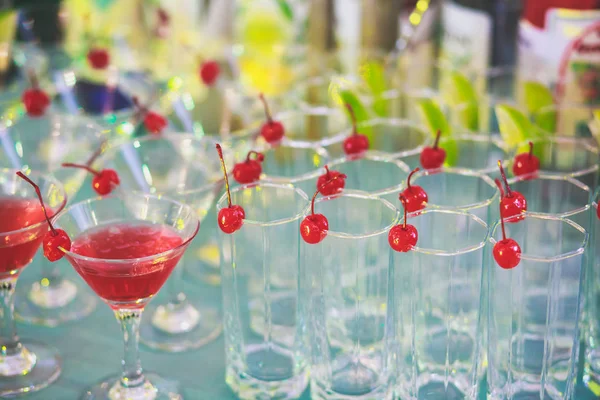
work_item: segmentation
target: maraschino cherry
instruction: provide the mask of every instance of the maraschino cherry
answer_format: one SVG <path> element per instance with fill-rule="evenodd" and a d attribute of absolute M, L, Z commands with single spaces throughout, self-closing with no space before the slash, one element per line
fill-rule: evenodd
<path fill-rule="evenodd" d="M 524 218 L 523 214 L 527 209 L 527 202 L 525 197 L 520 192 L 511 190 L 506 177 L 501 161 L 497 161 L 505 188 L 505 193 L 500 202 L 500 212 L 501 218 L 506 219 L 510 222 L 518 222 Z"/>
<path fill-rule="evenodd" d="M 103 148 L 99 148 L 90 159 L 90 160 L 86 165 L 82 165 L 73 163 L 63 163 L 62 167 L 70 167 L 83 169 L 93 174 L 92 183 L 93 189 L 100 195 L 106 195 L 112 192 L 113 189 L 120 184 L 120 180 L 116 171 L 112 169 L 105 169 L 98 171 L 90 167 L 91 164 L 101 152 Z"/>
<path fill-rule="evenodd" d="M 22 97 L 22 101 L 25 107 L 27 114 L 31 117 L 41 117 L 50 104 L 50 99 L 46 92 L 40 89 L 36 75 L 32 72 L 30 72 L 29 77 L 31 87 L 23 92 Z"/>
<path fill-rule="evenodd" d="M 340 174 L 333 177 L 323 185 L 317 188 L 311 200 L 311 214 L 304 218 L 300 225 L 300 232 L 304 241 L 310 244 L 316 244 L 321 242 L 327 235 L 329 227 L 327 218 L 322 214 L 315 214 L 314 207 L 316 198 L 324 186 L 331 184 L 335 180 L 347 178 L 345 174 Z"/>
<path fill-rule="evenodd" d="M 353 108 L 348 104 L 346 104 L 346 108 L 347 108 L 350 114 L 352 122 L 353 129 L 351 135 L 346 138 L 343 143 L 343 148 L 346 155 L 358 155 L 368 150 L 369 148 L 369 141 L 367 136 L 358 133 L 357 128 L 357 122 L 355 114 Z"/>
<path fill-rule="evenodd" d="M 533 154 L 533 142 L 529 141 L 529 148 L 530 146 L 529 152 L 525 153 L 521 153 L 515 156 L 513 164 L 513 172 L 515 176 L 530 175 L 534 174 L 539 170 L 540 166 L 540 162 L 538 157 Z"/>
<path fill-rule="evenodd" d="M 39 186 L 21 172 L 20 171 L 16 174 L 33 186 L 39 199 L 41 206 L 50 229 L 45 235 L 43 239 L 43 252 L 45 257 L 52 262 L 56 261 L 62 258 L 64 254 L 60 247 L 68 252 L 71 248 L 71 242 L 69 237 L 65 231 L 61 229 L 55 229 L 52 224 L 47 212 Z"/>
<path fill-rule="evenodd" d="M 267 121 L 262 125 L 260 133 L 265 140 L 270 144 L 273 144 L 278 142 L 283 138 L 285 131 L 283 124 L 281 122 L 273 120 L 269 109 L 268 104 L 262 92 L 259 97 L 263 104 Z"/>
<path fill-rule="evenodd" d="M 205 85 L 210 86 L 214 85 L 220 75 L 220 67 L 218 62 L 213 60 L 203 61 L 200 65 L 199 74 L 201 79 Z"/>
<path fill-rule="evenodd" d="M 253 151 L 248 152 L 246 160 L 242 162 L 235 164 L 233 171 L 233 176 L 236 181 L 241 184 L 246 184 L 258 181 L 262 172 L 261 164 L 264 160 L 264 156 L 262 153 Z M 250 159 L 253 154 L 255 157 L 254 159 Z"/>
<path fill-rule="evenodd" d="M 403 224 L 392 227 L 388 235 L 388 240 L 391 248 L 398 252 L 408 252 L 415 246 L 418 240 L 418 230 L 412 225 L 407 223 L 407 212 L 406 199 L 403 195 L 399 195 L 399 198 L 403 205 L 404 211 L 404 219 Z"/>
<path fill-rule="evenodd" d="M 88 51 L 87 58 L 88 62 L 92 68 L 97 70 L 106 69 L 110 62 L 110 55 L 106 49 L 97 47 L 93 47 Z"/>
<path fill-rule="evenodd" d="M 317 187 L 322 196 L 328 196 L 336 194 L 340 192 L 344 189 L 345 185 L 345 175 L 337 171 L 330 171 L 327 165 L 324 166 L 326 171 L 324 174 L 320 175 L 317 181 Z"/>
<path fill-rule="evenodd" d="M 158 113 L 149 110 L 148 107 L 141 104 L 136 96 L 132 97 L 132 101 L 134 105 L 138 110 L 138 118 L 144 117 L 143 123 L 145 127 L 148 132 L 157 135 L 161 133 L 165 129 L 168 123 L 167 119 Z"/>
<path fill-rule="evenodd" d="M 495 260 L 500 267 L 504 269 L 511 269 L 516 267 L 520 261 L 521 249 L 518 243 L 513 239 L 506 237 L 504 220 L 501 216 L 501 226 L 503 239 L 496 243 L 493 248 L 493 255 Z"/>
<path fill-rule="evenodd" d="M 409 175 L 407 179 L 407 188 L 400 194 L 406 199 L 403 203 L 405 209 L 410 213 L 415 212 L 421 210 L 426 207 L 428 200 L 428 195 L 422 187 L 415 185 L 411 185 L 410 181 L 413 174 L 419 171 L 419 168 L 415 168 Z"/>
<path fill-rule="evenodd" d="M 216 144 L 216 148 L 220 159 L 225 181 L 226 190 L 228 202 L 228 207 L 221 209 L 218 214 L 218 225 L 223 232 L 227 234 L 231 234 L 237 231 L 242 227 L 245 216 L 245 211 L 240 205 L 232 205 L 231 196 L 227 173 L 224 158 L 220 144 Z"/>
<path fill-rule="evenodd" d="M 438 130 L 436 136 L 435 142 L 433 147 L 426 146 L 422 151 L 420 155 L 420 162 L 423 168 L 428 169 L 433 169 L 440 168 L 443 164 L 446 158 L 446 152 L 443 148 L 439 147 L 439 141 L 441 134 L 441 130 Z"/>

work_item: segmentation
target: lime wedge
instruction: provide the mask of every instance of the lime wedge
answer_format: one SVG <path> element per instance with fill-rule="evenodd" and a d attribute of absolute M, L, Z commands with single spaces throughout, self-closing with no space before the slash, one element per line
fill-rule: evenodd
<path fill-rule="evenodd" d="M 538 113 L 542 109 L 554 105 L 553 93 L 545 86 L 539 82 L 529 81 L 523 83 L 524 102 L 528 112 L 532 115 Z"/>
<path fill-rule="evenodd" d="M 473 131 L 479 130 L 479 117 L 478 96 L 476 91 L 469 79 L 461 73 L 457 71 L 450 71 L 442 76 L 440 87 L 441 95 L 444 100 L 453 110 L 457 112 L 459 123 L 466 129 Z"/>
<path fill-rule="evenodd" d="M 434 139 L 437 134 L 438 130 L 441 131 L 441 142 L 443 142 L 443 147 L 446 152 L 445 166 L 453 166 L 457 163 L 459 155 L 459 150 L 455 140 L 451 137 L 452 133 L 450 126 L 445 116 L 437 103 L 432 98 L 423 98 L 418 100 L 417 105 L 420 117 Z"/>
<path fill-rule="evenodd" d="M 597 142 L 600 146 L 600 110 L 595 110 L 591 113 L 593 114 L 593 118 L 588 124 L 590 131 Z"/>
<path fill-rule="evenodd" d="M 503 140 L 510 148 L 513 148 L 525 141 L 538 135 L 536 134 L 534 126 L 522 112 L 509 105 L 503 104 L 495 107 L 495 111 L 499 126 L 500 133 Z"/>
<path fill-rule="evenodd" d="M 285 0 L 278 0 L 276 1 L 281 11 L 284 16 L 288 21 L 293 22 L 294 17 L 294 13 L 292 8 L 289 3 Z"/>
<path fill-rule="evenodd" d="M 360 124 L 371 119 L 371 115 L 367 109 L 362 103 L 356 94 L 349 90 L 340 90 L 339 95 L 343 106 L 347 105 L 351 106 L 353 110 L 358 124 Z M 360 133 L 366 135 L 372 141 L 373 130 L 369 127 L 362 127 Z M 345 108 L 343 109 L 348 112 Z"/>
<path fill-rule="evenodd" d="M 0 11 L 0 43 L 7 42 L 12 42 L 16 31 L 17 17 L 17 12 L 10 10 Z"/>

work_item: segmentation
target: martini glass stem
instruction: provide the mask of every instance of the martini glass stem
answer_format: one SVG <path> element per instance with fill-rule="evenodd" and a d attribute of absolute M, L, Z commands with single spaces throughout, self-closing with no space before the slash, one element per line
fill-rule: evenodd
<path fill-rule="evenodd" d="M 123 370 L 121 380 L 121 385 L 126 388 L 133 388 L 144 384 L 145 380 L 139 356 L 139 332 L 142 310 L 132 310 L 127 309 L 123 310 L 116 310 L 115 315 L 121 326 L 124 337 L 124 357 L 122 362 Z"/>
<path fill-rule="evenodd" d="M 8 278 L 0 281 L 0 290 L 1 308 L 2 312 L 0 330 L 0 355 L 5 357 L 17 354 L 21 351 L 21 346 L 16 331 L 16 326 L 14 316 L 14 296 L 17 278 Z"/>

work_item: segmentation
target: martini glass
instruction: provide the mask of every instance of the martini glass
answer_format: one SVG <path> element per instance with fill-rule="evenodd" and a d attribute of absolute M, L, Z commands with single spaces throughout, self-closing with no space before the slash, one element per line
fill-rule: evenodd
<path fill-rule="evenodd" d="M 31 262 L 37 251 L 48 228 L 42 208 L 32 186 L 16 175 L 17 169 L 0 169 L 0 294 L 2 314 L 0 325 L 0 397 L 40 390 L 55 381 L 61 372 L 61 360 L 57 350 L 42 343 L 26 340 L 21 341 L 17 335 L 13 311 L 15 288 L 20 272 Z M 50 216 L 56 215 L 66 204 L 66 196 L 63 186 L 55 177 L 28 170 L 27 176 L 39 185 L 41 194 Z"/>
<path fill-rule="evenodd" d="M 109 148 L 97 162 L 103 168 L 108 167 L 117 171 L 120 178 L 120 187 L 128 190 L 169 196 L 193 208 L 202 224 L 215 202 L 215 197 L 221 189 L 222 174 L 219 159 L 215 150 L 216 141 L 208 137 L 198 138 L 191 134 L 169 133 L 158 137 L 148 136 L 127 141 Z M 199 347 L 213 340 L 220 334 L 222 327 L 218 310 L 212 307 L 202 307 L 192 304 L 182 290 L 184 269 L 202 268 L 200 257 L 204 242 L 203 237 L 209 235 L 216 235 L 214 230 L 206 232 L 203 223 L 202 236 L 198 235 L 190 246 L 190 251 L 182 260 L 182 267 L 175 270 L 168 281 L 166 299 L 149 306 L 140 328 L 141 341 L 150 347 L 168 351 L 182 351 Z"/>
<path fill-rule="evenodd" d="M 86 176 L 84 171 L 60 167 L 62 162 L 86 163 L 88 158 L 98 149 L 105 138 L 105 133 L 96 123 L 84 117 L 51 112 L 39 118 L 31 118 L 24 114 L 22 103 L 0 105 L 3 111 L 0 121 L 0 167 L 27 170 L 31 169 L 51 172 L 64 186 L 68 198 L 74 198 L 82 185 Z M 88 315 L 95 308 L 96 300 L 80 279 L 65 276 L 64 260 L 52 263 L 41 257 L 41 272 L 19 285 L 15 305 L 17 318 L 34 323 L 52 326 Z"/>
<path fill-rule="evenodd" d="M 200 228 L 196 210 L 175 200 L 134 192 L 120 191 L 116 195 L 84 201 L 71 206 L 57 217 L 56 224 L 66 231 L 72 241 L 71 251 L 66 251 L 65 256 L 74 268 L 103 301 L 113 310 L 123 332 L 125 347 L 125 355 L 122 362 L 123 370 L 121 376 L 109 378 L 87 390 L 81 398 L 98 400 L 103 399 L 117 400 L 128 399 L 181 400 L 177 383 L 152 374 L 144 374 L 140 363 L 138 345 L 140 323 L 143 311 L 148 302 L 159 290 L 165 282 Z"/>

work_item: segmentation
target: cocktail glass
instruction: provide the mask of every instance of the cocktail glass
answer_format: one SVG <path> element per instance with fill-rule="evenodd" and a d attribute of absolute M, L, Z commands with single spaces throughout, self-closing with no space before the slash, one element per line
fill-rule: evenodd
<path fill-rule="evenodd" d="M 2 321 L 0 325 L 0 397 L 8 396 L 40 390 L 55 381 L 60 374 L 62 361 L 56 349 L 36 341 L 20 340 L 17 334 L 13 311 L 15 288 L 20 273 L 33 259 L 48 229 L 42 208 L 32 186 L 16 175 L 17 169 L 0 169 L 0 293 L 2 312 Z M 50 217 L 55 215 L 66 206 L 66 194 L 61 183 L 52 176 L 29 170 L 25 174 L 39 185 L 41 194 Z"/>
<path fill-rule="evenodd" d="M 598 300 L 600 296 L 600 247 L 599 243 L 600 239 L 600 218 L 598 218 L 598 207 L 600 195 L 600 188 L 592 195 L 590 218 L 590 234 L 589 259 L 584 287 L 586 288 L 586 302 L 584 307 L 585 335 L 585 357 L 583 381 L 587 386 L 596 396 L 600 395 L 600 349 L 598 345 L 600 337 L 600 324 L 598 321 L 598 315 L 600 315 L 600 304 Z"/>
<path fill-rule="evenodd" d="M 32 118 L 26 116 L 21 102 L 0 105 L 2 112 L 0 119 L 0 167 L 19 169 L 26 171 L 30 169 L 52 173 L 64 186 L 68 198 L 73 199 L 81 187 L 86 176 L 84 171 L 60 167 L 62 162 L 71 162 L 85 164 L 90 156 L 99 149 L 106 136 L 100 126 L 85 117 L 49 112 L 44 117 Z M 95 308 L 96 300 L 84 283 L 78 277 L 69 277 L 65 275 L 64 261 L 52 263 L 42 257 L 34 263 L 40 263 L 41 271 L 29 276 L 18 286 L 15 304 L 17 318 L 34 323 L 52 326 L 88 315 Z"/>
<path fill-rule="evenodd" d="M 465 211 L 429 208 L 409 215 L 408 223 L 413 225 L 418 231 L 418 242 L 412 250 L 403 253 L 395 252 L 392 259 L 394 296 L 391 301 L 396 322 L 395 329 L 398 352 L 394 355 L 397 384 L 396 391 L 399 398 L 415 398 L 440 399 L 461 398 L 475 400 L 478 394 L 478 388 L 484 372 L 483 325 L 480 318 L 484 309 L 482 280 L 485 261 L 484 249 L 488 235 L 488 226 L 482 219 Z"/>
<path fill-rule="evenodd" d="M 226 362 L 226 382 L 239 398 L 247 400 L 267 398 L 292 399 L 300 397 L 308 384 L 308 369 L 305 315 L 297 312 L 297 303 L 299 294 L 298 280 L 301 269 L 299 257 L 300 223 L 309 202 L 306 194 L 293 186 L 260 182 L 234 188 L 231 192 L 232 202 L 244 207 L 246 217 L 240 230 L 230 235 L 220 232 L 221 260 Z M 223 195 L 216 205 L 218 210 L 228 207 L 227 196 Z"/>
<path fill-rule="evenodd" d="M 199 229 L 199 223 L 196 210 L 186 205 L 163 197 L 121 190 L 112 196 L 88 200 L 72 205 L 57 217 L 56 225 L 65 230 L 72 240 L 71 251 L 65 251 L 65 256 L 75 269 L 101 299 L 105 301 L 114 312 L 124 334 L 125 352 L 122 375 L 109 378 L 90 388 L 83 394 L 82 399 L 108 399 L 112 400 L 129 399 L 182 399 L 178 384 L 153 374 L 144 373 L 139 359 L 138 340 L 142 313 L 149 300 L 157 293 L 175 267 Z"/>
<path fill-rule="evenodd" d="M 568 176 L 577 179 L 589 187 L 594 190 L 598 183 L 599 173 L 598 160 L 600 156 L 598 148 L 592 144 L 589 140 L 570 137 L 553 136 L 534 139 L 530 140 L 533 144 L 533 152 L 540 160 L 540 170 L 547 174 Z M 529 152 L 529 143 L 523 143 L 518 146 L 518 152 Z"/>
<path fill-rule="evenodd" d="M 424 146 L 430 143 L 431 139 L 429 134 L 423 126 L 403 119 L 387 118 L 376 118 L 360 123 L 357 128 L 358 132 L 367 136 L 369 140 L 369 148 L 373 154 L 377 153 L 382 157 L 394 159 L 401 159 L 412 168 L 419 166 L 419 156 Z M 349 129 L 336 136 L 335 142 L 326 144 L 325 147 L 333 159 L 344 156 L 343 145 L 343 141 L 353 132 Z"/>
<path fill-rule="evenodd" d="M 196 211 L 198 219 L 203 226 L 201 232 L 190 245 L 190 250 L 182 260 L 181 267 L 174 270 L 167 284 L 167 298 L 161 301 L 156 301 L 148 307 L 140 328 L 140 338 L 143 343 L 153 348 L 169 351 L 183 351 L 199 347 L 213 340 L 220 334 L 222 327 L 219 312 L 213 307 L 201 306 L 191 303 L 183 291 L 183 277 L 184 267 L 188 270 L 203 268 L 200 257 L 207 237 L 215 236 L 216 231 L 205 229 L 214 224 L 204 225 L 204 221 L 210 210 L 214 205 L 216 196 L 221 193 L 222 177 L 220 161 L 215 150 L 215 141 L 209 137 L 198 138 L 191 134 L 177 133 L 166 133 L 158 137 L 149 136 L 132 139 L 109 148 L 98 160 L 97 164 L 103 168 L 112 168 L 120 175 L 120 187 L 128 190 L 168 196 L 190 206 Z"/>
<path fill-rule="evenodd" d="M 311 363 L 311 394 L 313 399 L 391 399 L 393 391 L 394 349 L 395 337 L 399 333 L 395 328 L 400 321 L 395 313 L 394 265 L 390 262 L 393 252 L 388 242 L 388 232 L 398 222 L 399 212 L 391 203 L 362 191 L 344 190 L 341 194 L 316 199 L 315 212 L 326 216 L 330 227 L 324 240 L 315 246 L 301 241 L 300 250 L 301 264 L 299 280 L 299 304 L 298 311 L 307 324 L 306 330 L 310 345 Z M 310 214 L 311 210 L 305 210 L 305 216 Z"/>
<path fill-rule="evenodd" d="M 490 232 L 487 255 L 488 270 L 487 291 L 489 296 L 488 321 L 488 365 L 487 378 L 489 399 L 545 398 L 554 399 L 573 399 L 577 375 L 580 340 L 580 316 L 583 297 L 581 286 L 584 273 L 588 235 L 585 229 L 569 219 L 527 212 L 521 221 L 505 224 L 506 235 L 519 243 L 521 249 L 520 262 L 514 269 L 501 269 L 492 258 L 492 246 L 502 238 L 500 223 L 496 223 Z"/>

